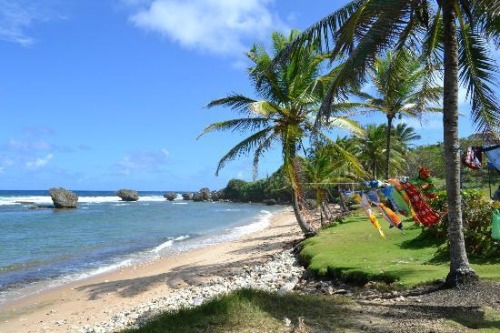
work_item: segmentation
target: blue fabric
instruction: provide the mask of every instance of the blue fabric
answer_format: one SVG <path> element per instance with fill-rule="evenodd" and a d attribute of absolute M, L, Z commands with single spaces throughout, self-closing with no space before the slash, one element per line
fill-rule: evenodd
<path fill-rule="evenodd" d="M 497 149 L 487 150 L 489 151 L 484 151 L 487 156 L 490 163 L 492 163 L 495 168 L 500 171 L 500 148 L 495 148 Z"/>

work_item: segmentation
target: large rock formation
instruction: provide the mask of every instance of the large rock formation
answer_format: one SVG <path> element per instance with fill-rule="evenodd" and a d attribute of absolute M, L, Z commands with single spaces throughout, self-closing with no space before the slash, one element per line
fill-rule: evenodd
<path fill-rule="evenodd" d="M 78 199 L 78 195 L 71 191 L 67 190 L 63 188 L 51 188 L 49 191 L 51 197 L 55 207 L 58 208 L 75 208 L 77 207 Z"/>
<path fill-rule="evenodd" d="M 192 200 L 193 198 L 193 193 L 184 193 L 182 194 L 183 200 Z"/>
<path fill-rule="evenodd" d="M 176 199 L 177 197 L 177 193 L 173 192 L 168 192 L 163 195 L 168 201 L 172 201 Z"/>
<path fill-rule="evenodd" d="M 199 191 L 193 194 L 193 196 L 192 200 L 197 202 L 204 201 L 211 201 L 211 193 L 210 189 L 206 188 L 203 188 Z"/>
<path fill-rule="evenodd" d="M 135 201 L 139 200 L 139 195 L 137 191 L 129 189 L 121 189 L 116 192 L 116 195 L 120 197 L 123 201 Z"/>

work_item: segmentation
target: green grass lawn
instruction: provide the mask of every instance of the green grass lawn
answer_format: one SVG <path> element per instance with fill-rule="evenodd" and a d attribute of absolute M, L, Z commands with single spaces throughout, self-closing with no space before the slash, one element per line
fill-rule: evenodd
<path fill-rule="evenodd" d="M 380 236 L 377 231 L 370 223 L 364 212 L 357 212 L 340 223 L 322 230 L 319 235 L 305 240 L 302 245 L 301 257 L 309 264 L 308 269 L 320 276 L 339 278 L 354 283 L 363 284 L 370 280 L 389 282 L 396 282 L 400 285 L 406 287 L 445 278 L 449 270 L 449 259 L 446 253 L 438 251 L 443 245 L 420 239 L 421 227 L 415 225 L 411 219 L 402 222 L 405 228 L 401 231 L 395 228 L 389 229 L 388 224 L 383 219 L 378 218 L 386 235 L 385 239 Z M 484 261 L 479 258 L 469 258 L 472 266 L 481 279 L 500 280 L 500 259 Z"/>

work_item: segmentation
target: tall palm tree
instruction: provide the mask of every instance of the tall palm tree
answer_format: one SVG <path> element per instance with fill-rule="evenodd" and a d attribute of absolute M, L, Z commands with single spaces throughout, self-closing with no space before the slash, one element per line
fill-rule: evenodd
<path fill-rule="evenodd" d="M 320 115 L 326 117 L 330 111 L 330 106 L 336 95 L 346 94 L 346 89 L 354 83 L 364 80 L 365 72 L 373 63 L 381 51 L 394 48 L 398 49 L 419 47 L 425 60 L 429 63 L 437 59 L 443 61 L 443 128 L 446 171 L 446 182 L 448 213 L 448 231 L 450 246 L 450 270 L 446 279 L 445 286 L 455 286 L 461 283 L 477 280 L 477 276 L 470 266 L 465 248 L 462 218 L 460 186 L 460 166 L 458 132 L 458 93 L 459 81 L 466 87 L 471 103 L 471 112 L 473 120 L 480 129 L 499 130 L 500 110 L 493 86 L 495 82 L 493 74 L 497 69 L 495 62 L 488 52 L 489 38 L 493 38 L 497 43 L 500 38 L 500 0 L 355 0 L 329 15 L 307 29 L 277 58 L 277 62 L 293 53 L 298 47 L 312 43 L 322 43 L 322 47 L 329 53 L 333 61 L 341 55 L 345 57 L 344 65 L 336 80 L 332 81 L 320 110 Z"/>
<path fill-rule="evenodd" d="M 402 170 L 402 165 L 404 161 L 401 148 L 403 144 L 398 144 L 398 148 L 391 150 L 390 155 L 387 157 L 386 148 L 386 134 L 388 130 L 385 124 L 378 125 L 369 124 L 366 128 L 366 136 L 354 139 L 355 155 L 371 176 L 372 179 L 378 179 L 383 175 L 385 168 L 387 158 L 389 158 L 390 171 L 394 173 Z"/>
<path fill-rule="evenodd" d="M 355 94 L 365 99 L 364 108 L 384 113 L 387 119 L 385 173 L 386 180 L 390 177 L 390 165 L 391 143 L 393 124 L 394 119 L 403 115 L 414 117 L 421 116 L 423 112 L 434 112 L 442 110 L 432 106 L 440 100 L 442 92 L 442 88 L 428 85 L 428 75 L 432 75 L 428 67 L 423 66 L 417 57 L 409 49 L 402 49 L 395 52 L 387 52 L 384 58 L 377 57 L 369 73 L 372 82 L 375 90 L 376 96 L 372 96 L 367 92 L 355 92 Z"/>
<path fill-rule="evenodd" d="M 318 132 L 313 125 L 315 117 L 324 95 L 323 86 L 326 79 L 321 76 L 321 64 L 325 57 L 319 57 L 314 47 L 306 47 L 297 52 L 295 56 L 271 69 L 269 65 L 273 59 L 273 55 L 268 53 L 264 46 L 254 45 L 247 55 L 254 65 L 249 70 L 249 75 L 255 87 L 257 93 L 262 99 L 258 100 L 238 94 L 232 94 L 226 97 L 211 101 L 206 107 L 225 106 L 243 115 L 242 118 L 227 120 L 215 123 L 205 128 L 200 136 L 213 131 L 250 131 L 251 135 L 236 145 L 220 159 L 216 173 L 217 175 L 227 162 L 243 154 L 248 154 L 253 151 L 254 161 L 254 167 L 258 164 L 259 158 L 276 144 L 280 146 L 283 157 L 283 166 L 292 186 L 293 192 L 292 201 L 295 214 L 300 227 L 306 235 L 314 233 L 312 227 L 305 219 L 301 212 L 300 206 L 301 196 L 301 186 L 298 176 L 296 159 L 298 150 L 305 137 L 321 137 L 322 133 Z M 277 32 L 272 33 L 273 54 L 279 53 L 292 40 L 298 35 L 298 31 L 292 31 L 288 38 Z M 331 125 L 356 129 L 355 122 L 339 117 L 332 120 Z"/>

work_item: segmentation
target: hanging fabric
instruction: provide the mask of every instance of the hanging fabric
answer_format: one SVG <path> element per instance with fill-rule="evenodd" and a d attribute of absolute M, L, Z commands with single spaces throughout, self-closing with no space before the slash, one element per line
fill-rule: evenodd
<path fill-rule="evenodd" d="M 368 198 L 366 194 L 362 192 L 361 196 L 360 203 L 363 208 L 368 216 L 369 220 L 373 226 L 377 229 L 380 235 L 385 239 L 385 235 L 374 213 L 372 212 L 370 203 Z"/>
<path fill-rule="evenodd" d="M 418 176 L 414 178 L 411 179 L 411 183 L 416 185 L 422 194 L 426 197 L 431 199 L 436 197 L 437 196 L 435 188 L 431 176 L 431 172 L 428 168 L 422 167 L 419 170 Z"/>
<path fill-rule="evenodd" d="M 468 147 L 462 155 L 461 158 L 462 163 L 466 166 L 472 169 L 479 169 L 482 167 L 481 158 L 481 147 Z"/>
<path fill-rule="evenodd" d="M 492 222 L 492 238 L 497 239 L 495 240 L 500 240 L 500 209 L 497 209 L 493 211 Z"/>
<path fill-rule="evenodd" d="M 425 201 L 422 197 L 416 186 L 409 182 L 402 182 L 401 184 L 408 195 L 411 204 L 419 221 L 426 227 L 439 223 L 440 219 L 440 215 L 434 211 L 432 209 Z"/>
<path fill-rule="evenodd" d="M 398 212 L 405 216 L 410 216 L 411 214 L 411 208 L 408 196 L 406 194 L 402 186 L 398 180 L 394 179 L 389 179 L 388 182 L 395 186 L 394 187 L 390 194 L 396 204 Z"/>
<path fill-rule="evenodd" d="M 495 145 L 497 146 L 493 146 L 487 147 L 488 146 L 483 147 L 483 151 L 484 151 L 490 163 L 499 171 L 500 171 L 500 145 Z"/>
<path fill-rule="evenodd" d="M 396 227 L 401 230 L 403 226 L 402 225 L 401 219 L 388 207 L 384 205 L 385 204 L 381 202 L 379 195 L 374 191 L 368 191 L 370 192 L 366 193 L 369 200 L 376 205 L 385 220 L 389 222 L 390 228 L 395 227 Z"/>

